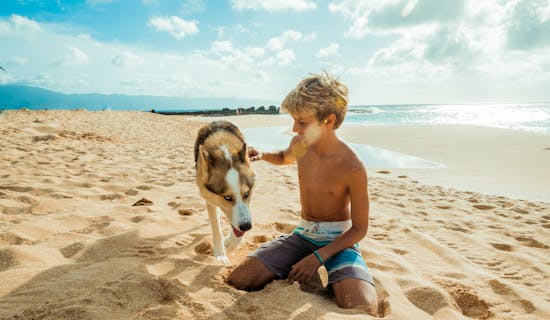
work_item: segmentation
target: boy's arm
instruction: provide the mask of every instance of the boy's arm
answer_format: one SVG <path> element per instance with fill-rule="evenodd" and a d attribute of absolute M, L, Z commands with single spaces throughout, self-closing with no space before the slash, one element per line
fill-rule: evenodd
<path fill-rule="evenodd" d="M 269 162 L 276 165 L 282 165 L 294 163 L 296 161 L 296 157 L 292 151 L 294 147 L 299 140 L 298 136 L 294 136 L 291 141 L 289 145 L 286 149 L 278 151 L 272 152 L 262 152 L 253 148 L 249 148 L 249 154 L 251 161 L 255 161 L 262 160 Z"/>
<path fill-rule="evenodd" d="M 325 262 L 331 257 L 347 248 L 351 247 L 364 238 L 368 229 L 369 209 L 368 186 L 366 171 L 363 165 L 360 163 L 352 168 L 350 176 L 349 190 L 351 206 L 351 214 L 352 226 L 330 244 L 317 250 L 317 251 Z M 321 264 L 314 254 L 310 254 L 293 266 L 291 271 L 288 276 L 289 281 L 309 282 Z"/>

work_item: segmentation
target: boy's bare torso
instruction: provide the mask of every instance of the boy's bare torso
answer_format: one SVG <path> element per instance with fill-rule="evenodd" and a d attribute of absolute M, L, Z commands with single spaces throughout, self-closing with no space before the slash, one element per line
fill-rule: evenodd
<path fill-rule="evenodd" d="M 302 208 L 302 218 L 311 221 L 344 221 L 350 219 L 349 176 L 351 171 L 350 168 L 357 164 L 358 160 L 354 152 L 344 143 L 340 141 L 337 146 L 329 155 L 319 155 L 312 147 L 307 151 L 305 155 L 297 160 L 300 190 L 300 196 Z"/>

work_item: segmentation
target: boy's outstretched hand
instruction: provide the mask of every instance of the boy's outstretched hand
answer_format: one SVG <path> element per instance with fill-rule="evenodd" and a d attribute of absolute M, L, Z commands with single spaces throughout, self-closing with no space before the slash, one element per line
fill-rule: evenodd
<path fill-rule="evenodd" d="M 254 162 L 255 161 L 261 160 L 262 156 L 263 158 L 263 153 L 253 147 L 248 147 L 248 153 L 250 160 L 250 161 Z"/>
<path fill-rule="evenodd" d="M 301 283 L 308 284 L 312 279 L 318 269 L 321 265 L 318 259 L 312 254 L 310 254 L 291 267 L 291 270 L 288 276 L 288 279 L 290 282 L 297 281 Z"/>

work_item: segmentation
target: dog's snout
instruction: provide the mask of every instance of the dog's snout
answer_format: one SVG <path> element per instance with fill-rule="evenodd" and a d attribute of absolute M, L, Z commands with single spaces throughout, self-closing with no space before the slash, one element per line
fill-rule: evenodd
<path fill-rule="evenodd" d="M 250 230 L 252 226 L 250 222 L 245 222 L 247 223 L 243 223 L 239 225 L 239 229 L 244 232 Z"/>

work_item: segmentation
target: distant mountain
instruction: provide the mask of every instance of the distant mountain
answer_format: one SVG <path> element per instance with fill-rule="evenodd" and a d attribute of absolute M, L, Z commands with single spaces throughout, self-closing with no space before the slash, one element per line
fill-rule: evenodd
<path fill-rule="evenodd" d="M 12 109 L 27 108 L 32 110 L 41 109 L 71 109 L 84 108 L 90 110 L 100 110 L 108 108 L 114 110 L 196 110 L 247 107 L 253 107 L 277 105 L 276 101 L 233 98 L 195 98 L 173 97 L 138 95 L 125 95 L 115 94 L 111 95 L 97 94 L 64 94 L 36 87 L 17 85 L 0 85 L 0 109 Z"/>

